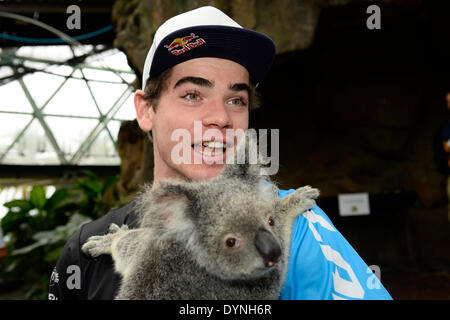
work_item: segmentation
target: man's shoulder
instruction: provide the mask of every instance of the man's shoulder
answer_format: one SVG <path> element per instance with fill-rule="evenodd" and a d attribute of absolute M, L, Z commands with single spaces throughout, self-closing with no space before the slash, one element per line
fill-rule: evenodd
<path fill-rule="evenodd" d="M 137 216 L 134 209 L 135 201 L 133 201 L 121 207 L 112 210 L 103 216 L 82 226 L 80 230 L 80 243 L 84 243 L 88 238 L 94 235 L 98 235 L 107 233 L 109 227 L 112 223 L 116 224 L 120 226 L 126 224 L 131 228 L 135 228 L 137 225 Z"/>
<path fill-rule="evenodd" d="M 67 241 L 57 261 L 49 286 L 49 299 L 113 299 L 116 288 L 120 280 L 114 272 L 112 261 L 110 256 L 102 256 L 94 260 L 81 253 L 80 249 L 89 237 L 96 235 L 102 235 L 107 233 L 111 222 L 120 225 L 126 224 L 133 228 L 137 226 L 137 216 L 134 209 L 134 200 L 128 204 L 112 210 L 100 218 L 85 224 L 74 234 Z M 69 288 L 65 285 L 70 275 L 67 271 L 74 266 L 79 266 L 81 273 L 81 278 L 78 287 Z"/>

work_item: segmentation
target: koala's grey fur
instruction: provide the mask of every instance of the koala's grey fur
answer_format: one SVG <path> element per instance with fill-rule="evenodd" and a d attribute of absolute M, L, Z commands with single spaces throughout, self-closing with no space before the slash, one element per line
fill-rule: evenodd
<path fill-rule="evenodd" d="M 267 182 L 267 177 L 261 176 L 257 165 L 229 165 L 220 176 L 206 181 L 192 182 L 169 180 L 163 181 L 153 191 L 149 185 L 138 199 L 136 209 L 140 218 L 140 229 L 129 229 L 126 225 L 119 227 L 113 223 L 108 234 L 89 238 L 82 248 L 84 252 L 94 257 L 104 254 L 111 254 L 115 264 L 115 269 L 122 277 L 122 283 L 116 299 L 277 299 L 284 283 L 287 267 L 292 225 L 295 218 L 304 211 L 315 205 L 314 199 L 318 197 L 319 191 L 308 186 L 300 188 L 282 199 L 278 198 L 278 189 L 272 184 Z M 273 238 L 281 250 L 280 260 L 269 268 L 255 244 L 258 232 Z M 240 238 L 240 249 L 231 249 L 224 244 L 228 237 Z M 269 226 L 269 217 L 275 222 L 275 226 Z"/>

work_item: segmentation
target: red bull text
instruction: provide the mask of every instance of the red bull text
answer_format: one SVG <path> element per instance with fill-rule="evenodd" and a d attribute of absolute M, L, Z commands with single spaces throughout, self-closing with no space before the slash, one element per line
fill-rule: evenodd
<path fill-rule="evenodd" d="M 175 55 L 178 55 L 190 50 L 203 44 L 207 42 L 202 38 L 200 38 L 193 33 L 192 32 L 189 36 L 181 37 L 175 39 L 168 45 L 164 45 L 164 47 L 168 49 L 168 51 Z M 181 48 L 176 50 L 175 51 L 176 48 Z"/>

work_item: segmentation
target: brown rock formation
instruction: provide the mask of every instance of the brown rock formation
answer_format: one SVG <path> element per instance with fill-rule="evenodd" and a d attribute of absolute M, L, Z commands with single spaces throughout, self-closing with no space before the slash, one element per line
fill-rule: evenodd
<path fill-rule="evenodd" d="M 143 184 L 152 180 L 153 176 L 153 148 L 152 144 L 145 133 L 140 129 L 136 121 L 127 121 L 122 123 L 118 137 L 118 150 L 121 161 L 121 168 L 120 179 L 116 185 L 116 189 L 119 194 L 126 197 L 132 197 L 141 188 Z"/>
<path fill-rule="evenodd" d="M 116 24 L 116 30 L 117 36 L 114 43 L 116 47 L 121 48 L 127 55 L 130 64 L 140 76 L 147 52 L 157 28 L 165 21 L 174 15 L 206 5 L 211 5 L 220 9 L 237 21 L 243 27 L 255 30 L 266 34 L 272 38 L 276 44 L 278 53 L 307 49 L 311 45 L 321 8 L 348 3 L 350 0 L 308 0 L 304 1 L 286 0 L 281 1 L 227 0 L 174 1 L 156 0 L 117 0 L 113 12 L 113 19 Z"/>

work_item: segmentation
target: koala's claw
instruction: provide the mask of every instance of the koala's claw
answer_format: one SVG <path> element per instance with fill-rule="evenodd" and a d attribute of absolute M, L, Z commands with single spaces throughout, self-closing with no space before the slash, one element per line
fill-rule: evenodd
<path fill-rule="evenodd" d="M 82 251 L 87 254 L 95 258 L 103 254 L 110 254 L 111 250 L 112 237 L 108 234 L 107 235 L 99 236 L 93 236 L 88 239 L 82 247 Z"/>
<path fill-rule="evenodd" d="M 115 233 L 119 231 L 125 231 L 129 230 L 128 226 L 126 225 L 122 225 L 122 227 L 120 227 L 116 224 L 112 223 L 111 225 L 110 223 L 109 229 L 109 233 Z"/>
<path fill-rule="evenodd" d="M 298 190 L 304 197 L 312 199 L 315 199 L 319 197 L 320 193 L 319 189 L 315 188 L 313 188 L 310 186 L 305 186 L 298 189 Z"/>
<path fill-rule="evenodd" d="M 93 236 L 89 238 L 82 247 L 82 251 L 87 254 L 95 258 L 103 254 L 111 254 L 111 247 L 113 239 L 117 237 L 117 235 L 128 230 L 128 226 L 123 224 L 122 228 L 115 224 L 111 224 L 109 228 L 109 233 L 104 235 Z"/>
<path fill-rule="evenodd" d="M 292 214 L 296 216 L 297 215 L 311 208 L 317 204 L 315 200 L 320 194 L 319 190 L 310 186 L 305 186 L 300 188 L 285 198 L 287 200 L 281 199 L 282 204 L 284 201 L 284 208 L 281 210 L 288 212 L 293 209 Z"/>

